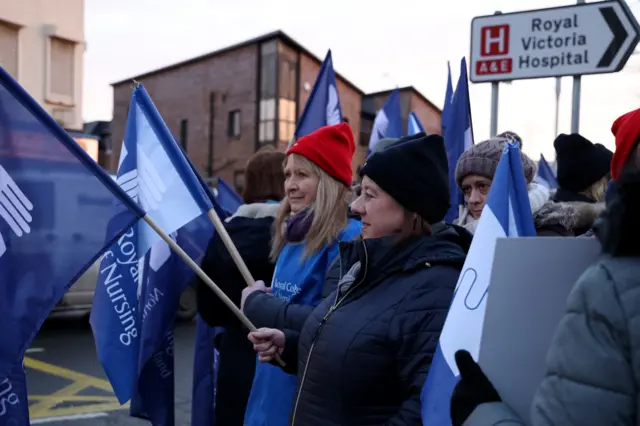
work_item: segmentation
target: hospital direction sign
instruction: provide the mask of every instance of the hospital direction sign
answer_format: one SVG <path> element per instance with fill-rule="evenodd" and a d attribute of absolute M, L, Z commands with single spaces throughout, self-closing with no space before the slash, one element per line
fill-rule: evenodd
<path fill-rule="evenodd" d="M 617 72 L 622 69 L 640 39 L 640 30 L 637 22 L 626 6 L 616 0 L 570 6 L 477 17 L 472 20 L 471 33 L 470 78 L 472 82 L 484 82 Z"/>

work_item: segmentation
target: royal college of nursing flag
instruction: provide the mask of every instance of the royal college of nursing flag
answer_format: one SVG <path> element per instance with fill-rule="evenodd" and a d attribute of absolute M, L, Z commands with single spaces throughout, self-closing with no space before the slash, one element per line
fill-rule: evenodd
<path fill-rule="evenodd" d="M 412 112 L 409 113 L 408 120 L 408 135 L 414 135 L 419 133 L 424 132 L 426 133 L 423 126 L 418 117 L 416 113 L 412 111 Z"/>
<path fill-rule="evenodd" d="M 155 319 L 163 324 L 162 329 L 153 325 L 152 321 L 145 322 L 145 318 L 154 316 L 154 311 L 163 311 L 167 303 L 176 306 L 176 296 L 163 295 L 148 286 L 153 272 L 158 272 L 169 256 L 161 253 L 148 252 L 163 240 L 147 223 L 141 221 L 125 233 L 103 256 L 90 319 L 99 359 L 119 401 L 123 404 L 131 399 L 136 388 L 141 391 L 137 378 L 145 366 L 144 359 L 139 363 L 141 353 L 151 356 L 163 343 L 171 344 L 171 336 L 167 326 L 166 311 Z M 137 85 L 132 94 L 124 141 L 116 181 L 140 206 L 149 217 L 168 235 L 180 239 L 180 229 L 212 209 L 212 203 L 191 165 L 179 148 L 142 85 Z M 162 359 L 157 359 L 154 365 L 162 374 L 163 364 Z M 147 281 L 143 271 L 146 264 L 150 266 Z M 144 334 L 145 328 L 154 326 L 154 331 Z M 165 379 L 173 381 L 173 375 L 167 375 Z"/>
<path fill-rule="evenodd" d="M 329 50 L 321 66 L 320 70 L 302 114 L 296 125 L 295 137 L 299 138 L 327 125 L 335 125 L 342 122 L 342 110 L 338 93 L 335 74 L 333 66 L 331 50 Z"/>
<path fill-rule="evenodd" d="M 466 60 L 463 57 L 460 64 L 460 74 L 451 103 L 446 111 L 446 118 L 443 110 L 444 137 L 447 153 L 449 169 L 449 182 L 451 198 L 450 208 L 445 217 L 446 223 L 452 223 L 459 215 L 459 208 L 464 202 L 463 195 L 458 186 L 455 179 L 455 174 L 456 166 L 461 155 L 474 144 L 471 114 Z M 449 85 L 447 85 L 447 97 L 449 92 Z"/>
<path fill-rule="evenodd" d="M 400 90 L 394 89 L 381 109 L 377 113 L 372 127 L 367 156 L 372 153 L 376 144 L 380 139 L 387 138 L 400 138 L 404 136 L 403 132 L 401 107 L 400 102 Z"/>
<path fill-rule="evenodd" d="M 454 356 L 455 352 L 461 349 L 468 350 L 476 360 L 480 348 L 487 296 L 496 242 L 497 238 L 536 236 L 524 173 L 520 157 L 520 150 L 517 143 L 507 143 L 496 171 L 482 214 L 463 268 L 427 379 L 422 391 L 422 417 L 424 426 L 439 425 L 437 426 L 451 425 L 450 412 L 450 399 L 459 375 Z"/>
<path fill-rule="evenodd" d="M 23 356 L 45 319 L 70 286 L 98 259 L 107 248 L 145 214 L 57 123 L 0 67 L 0 337 L 0 426 L 29 425 L 28 405 L 23 362 Z"/>

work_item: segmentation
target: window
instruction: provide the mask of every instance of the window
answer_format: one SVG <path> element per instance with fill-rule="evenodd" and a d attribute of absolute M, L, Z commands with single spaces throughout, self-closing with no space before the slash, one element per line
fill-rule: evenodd
<path fill-rule="evenodd" d="M 2 21 L 0 21 L 0 66 L 12 76 L 16 79 L 18 78 L 18 39 L 19 27 L 13 25 Z"/>
<path fill-rule="evenodd" d="M 288 60 L 283 60 L 280 62 L 279 77 L 279 87 L 280 97 L 287 99 L 292 101 L 296 99 L 297 66 L 295 62 Z"/>
<path fill-rule="evenodd" d="M 51 101 L 66 104 L 73 105 L 74 97 L 74 85 L 75 77 L 74 75 L 75 61 L 74 62 L 76 43 L 56 37 L 49 38 L 49 62 L 48 95 Z"/>
<path fill-rule="evenodd" d="M 241 114 L 240 110 L 231 110 L 228 115 L 228 138 L 239 138 L 241 135 Z"/>
<path fill-rule="evenodd" d="M 266 43 L 261 46 L 261 98 L 263 99 L 276 97 L 277 68 L 277 46 L 275 41 Z"/>
<path fill-rule="evenodd" d="M 360 126 L 360 133 L 359 142 L 360 146 L 368 147 L 371 136 L 371 132 L 373 128 L 373 124 L 376 117 L 369 114 L 364 113 L 361 115 Z"/>
<path fill-rule="evenodd" d="M 188 136 L 188 121 L 187 119 L 183 119 L 180 123 L 180 144 L 184 151 L 187 152 Z"/>
<path fill-rule="evenodd" d="M 275 99 L 260 100 L 260 112 L 259 135 L 259 141 L 262 143 L 267 142 L 271 142 L 275 140 Z"/>
<path fill-rule="evenodd" d="M 278 112 L 279 118 L 279 140 L 289 142 L 295 133 L 296 121 L 296 105 L 295 101 L 284 99 L 280 99 Z"/>
<path fill-rule="evenodd" d="M 260 93 L 259 110 L 259 143 L 266 143 L 275 141 L 276 129 L 276 98 L 277 76 L 277 60 L 278 56 L 277 51 L 277 42 L 274 40 L 261 45 Z"/>

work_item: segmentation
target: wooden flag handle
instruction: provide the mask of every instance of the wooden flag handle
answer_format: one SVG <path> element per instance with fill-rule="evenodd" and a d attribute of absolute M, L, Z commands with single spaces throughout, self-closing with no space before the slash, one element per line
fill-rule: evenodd
<path fill-rule="evenodd" d="M 215 284 L 211 278 L 207 276 L 197 263 L 195 263 L 179 245 L 172 239 L 146 214 L 143 218 L 148 225 L 166 242 L 198 276 L 223 302 L 246 327 L 251 331 L 256 331 L 256 327 L 251 322 L 220 288 Z M 277 353 L 275 358 L 281 367 L 287 366 Z"/>
<path fill-rule="evenodd" d="M 255 281 L 229 235 L 215 209 L 210 209 L 207 214 L 212 221 L 216 231 L 222 240 L 226 248 L 229 252 L 231 256 L 248 286 L 250 287 L 254 285 Z"/>

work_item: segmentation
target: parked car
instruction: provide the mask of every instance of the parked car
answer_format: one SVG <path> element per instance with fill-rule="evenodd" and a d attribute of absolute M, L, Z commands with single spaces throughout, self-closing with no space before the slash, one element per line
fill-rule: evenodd
<path fill-rule="evenodd" d="M 99 272 L 100 261 L 96 261 L 78 280 L 66 293 L 50 314 L 50 318 L 54 318 L 69 317 L 74 318 L 85 317 L 90 313 Z M 194 319 L 197 313 L 196 292 L 192 286 L 188 286 L 182 294 L 179 307 L 176 318 L 181 321 L 190 321 Z"/>

